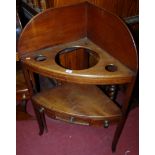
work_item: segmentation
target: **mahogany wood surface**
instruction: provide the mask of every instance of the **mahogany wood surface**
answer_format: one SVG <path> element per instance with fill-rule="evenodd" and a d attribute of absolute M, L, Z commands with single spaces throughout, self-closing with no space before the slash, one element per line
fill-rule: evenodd
<path fill-rule="evenodd" d="M 128 115 L 129 111 L 129 105 L 133 89 L 135 82 L 136 79 L 134 78 L 132 82 L 127 84 L 127 89 L 125 91 L 125 97 L 124 102 L 121 109 L 122 113 L 122 116 L 118 123 L 114 136 L 112 143 L 112 151 L 114 152 L 116 151 L 116 147 L 120 136 L 122 131 Z"/>
<path fill-rule="evenodd" d="M 98 88 L 96 86 L 90 85 L 80 85 L 74 84 L 66 83 L 62 85 L 52 89 L 41 92 L 34 96 L 33 99 L 35 102 L 48 109 L 56 113 L 62 113 L 67 114 L 71 116 L 89 118 L 89 119 L 98 120 L 111 119 L 116 118 L 121 116 L 121 110 Z"/>
<path fill-rule="evenodd" d="M 66 7 L 50 9 L 34 17 L 24 29 L 20 38 L 18 48 L 19 48 L 20 58 L 23 65 L 26 80 L 33 103 L 40 129 L 40 133 L 41 135 L 46 127 L 46 123 L 44 117 L 44 112 L 48 114 L 53 118 L 57 119 L 61 118 L 65 119 L 71 116 L 70 121 L 74 123 L 74 119 L 89 119 L 89 122 L 95 122 L 100 121 L 106 128 L 108 125 L 108 121 L 114 120 L 116 119 L 118 123 L 114 137 L 112 146 L 112 150 L 115 151 L 121 132 L 128 114 L 129 103 L 135 81 L 137 70 L 137 53 L 134 41 L 128 29 L 121 19 L 109 12 L 86 2 L 79 4 Z M 124 99 L 120 110 L 113 101 L 109 99 L 95 86 L 96 84 L 101 85 L 106 85 L 123 84 L 125 93 Z M 55 88 L 46 90 L 45 92 L 37 93 L 36 84 L 34 78 L 34 73 L 36 73 L 47 77 L 56 79 L 64 82 L 59 86 Z M 73 60 L 76 64 L 78 60 L 84 69 L 79 68 L 72 63 L 69 59 L 72 58 L 72 54 L 67 56 L 64 54 L 60 59 L 58 64 L 56 59 L 58 54 L 63 51 L 67 53 L 70 48 L 76 48 L 74 58 Z M 95 56 L 95 60 L 89 60 L 83 52 L 81 56 L 86 58 L 77 59 L 77 54 L 79 53 L 78 47 L 88 49 L 93 52 L 90 54 Z M 94 65 L 87 69 L 83 60 L 88 61 L 94 62 L 97 61 Z M 66 84 L 65 82 L 69 83 L 75 83 L 73 84 Z M 115 100 L 115 97 L 111 99 Z"/>
<path fill-rule="evenodd" d="M 24 29 L 24 33 L 21 34 L 18 49 L 19 49 L 19 53 L 31 52 L 38 49 L 48 47 L 54 45 L 65 43 L 77 40 L 86 36 L 86 9 L 85 5 L 79 4 L 79 5 L 71 7 L 65 7 L 56 9 L 49 9 L 45 11 L 47 13 L 41 13 L 36 16 L 28 23 Z M 74 23 L 74 26 L 70 27 L 71 23 Z M 62 9 L 61 10 L 61 11 L 58 10 Z"/>
<path fill-rule="evenodd" d="M 17 81 L 16 86 L 16 93 L 20 93 L 18 94 L 22 93 L 26 93 L 26 97 L 28 95 L 29 97 L 28 93 L 28 89 L 24 79 L 24 76 L 22 70 L 21 71 L 17 71 L 16 76 Z M 18 96 L 17 99 L 18 101 Z"/>
<path fill-rule="evenodd" d="M 92 84 L 100 84 L 121 83 L 126 83 L 131 81 L 133 76 L 134 76 L 134 72 L 121 63 L 116 59 L 110 55 L 105 51 L 97 46 L 87 39 L 83 39 L 78 41 L 49 48 L 33 52 L 28 53 L 22 56 L 21 61 L 25 64 L 30 68 L 37 73 L 41 72 L 43 74 L 42 75 L 46 76 L 60 80 L 71 82 L 79 83 Z M 87 69 L 81 70 L 69 70 L 58 65 L 55 60 L 55 56 L 62 50 L 68 47 L 73 47 L 75 46 L 80 47 L 84 47 L 90 49 L 95 52 L 98 56 L 99 58 L 98 63 L 94 66 Z M 108 71 L 104 68 L 109 64 L 113 64 L 117 66 L 117 71 L 113 72 Z M 36 61 L 35 59 L 37 55 L 42 55 L 46 57 L 47 59 L 43 61 Z"/>
<path fill-rule="evenodd" d="M 27 106 L 27 102 L 30 98 L 29 90 L 26 83 L 24 76 L 23 71 L 21 68 L 20 62 L 16 62 L 16 67 L 17 65 L 16 70 L 16 100 L 18 103 L 16 107 L 16 120 L 30 120 L 34 119 L 34 117 L 27 113 L 26 106 Z"/>
<path fill-rule="evenodd" d="M 16 120 L 30 120 L 35 118 L 31 116 L 31 115 L 26 112 L 26 106 L 27 102 L 30 98 L 29 90 L 26 84 L 26 83 L 23 72 L 20 62 L 18 52 L 16 52 L 16 102 L 18 102 L 17 106 L 16 107 Z M 22 28 L 19 16 L 18 17 L 18 13 L 16 13 L 16 44 L 18 41 L 18 39 L 22 30 Z"/>
<path fill-rule="evenodd" d="M 133 16 L 139 14 L 139 0 L 90 0 L 90 3 L 91 1 L 94 5 L 95 4 L 100 7 L 104 8 L 109 11 L 114 13 L 121 17 L 126 17 Z"/>
<path fill-rule="evenodd" d="M 18 46 L 19 54 L 24 54 L 22 53 L 31 52 L 43 48 L 47 47 L 61 44 L 78 40 L 82 38 L 87 37 L 109 53 L 131 69 L 135 71 L 137 70 L 137 56 L 135 51 L 136 49 L 134 41 L 128 29 L 124 23 L 117 17 L 103 9 L 100 9 L 86 2 L 82 3 L 76 5 L 54 9 L 49 9 L 42 13 L 34 17 L 24 29 L 24 33 L 21 34 Z"/>
<path fill-rule="evenodd" d="M 20 100 L 25 99 L 23 98 L 28 99 L 30 98 L 30 97 L 27 85 L 26 84 L 23 72 L 19 63 L 18 62 L 16 69 L 16 100 Z M 24 98 L 23 97 L 24 95 Z"/>
<path fill-rule="evenodd" d="M 125 64 L 130 68 L 135 71 L 137 70 L 137 59 L 136 46 L 133 38 L 130 32 L 123 21 L 122 21 L 116 16 L 110 13 L 98 8 L 91 5 L 88 6 L 87 32 L 88 38 L 98 45 L 102 48 L 107 50 L 110 54 L 119 60 L 124 64 Z M 101 22 L 99 24 L 99 21 L 103 21 Z"/>
<path fill-rule="evenodd" d="M 105 9 L 114 13 L 121 17 L 126 17 L 133 16 L 139 14 L 139 0 L 87 0 L 87 1 L 91 2 L 91 3 L 103 8 L 105 8 Z M 69 5 L 85 1 L 85 0 L 54 0 L 54 6 L 53 4 L 54 7 L 58 7 L 62 6 Z M 50 0 L 52 1 L 53 1 L 53 0 Z"/>

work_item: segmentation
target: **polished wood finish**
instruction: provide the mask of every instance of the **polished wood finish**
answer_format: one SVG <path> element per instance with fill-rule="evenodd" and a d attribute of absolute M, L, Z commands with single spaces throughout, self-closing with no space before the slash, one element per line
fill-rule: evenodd
<path fill-rule="evenodd" d="M 125 17 L 134 16 L 139 14 L 139 0 L 87 0 L 89 2 L 100 7 L 104 8 L 109 11 L 114 13 L 121 17 Z M 75 4 L 80 3 L 86 1 L 86 0 L 45 0 L 46 2 L 46 7 L 44 8 L 59 7 L 66 6 Z M 36 14 L 36 11 L 32 10 L 32 8 L 28 7 L 23 1 L 22 3 L 22 8 L 23 6 L 25 10 L 26 9 L 32 14 Z"/>
<path fill-rule="evenodd" d="M 22 70 L 17 70 L 16 73 L 16 100 L 27 99 L 31 98 L 30 97 L 27 85 L 26 84 L 24 77 L 23 72 Z"/>
<path fill-rule="evenodd" d="M 39 104 L 46 109 L 50 110 L 54 113 L 60 113 L 72 116 L 76 118 L 76 117 L 95 120 L 104 120 L 109 119 L 113 120 L 114 119 L 118 119 L 121 115 L 121 110 L 105 95 L 104 94 L 100 89 L 93 85 L 79 85 L 67 83 L 66 83 L 62 85 L 46 91 L 39 93 L 32 98 L 33 101 Z"/>
<path fill-rule="evenodd" d="M 62 0 L 54 0 L 54 7 L 60 7 L 70 5 L 76 4 L 84 1 L 85 0 L 66 0 L 68 1 Z"/>
<path fill-rule="evenodd" d="M 89 1 L 96 5 L 100 7 L 105 8 L 105 9 L 114 13 L 121 17 L 126 17 L 133 16 L 139 14 L 139 0 L 91 0 Z"/>
<path fill-rule="evenodd" d="M 119 16 L 123 17 L 127 17 L 139 14 L 139 0 L 87 0 L 93 4 L 106 9 L 107 10 L 112 12 L 118 15 Z M 86 0 L 66 0 L 68 1 L 64 0 L 54 0 L 54 4 L 54 7 L 58 7 L 68 5 L 74 4 L 85 1 Z M 50 0 L 52 1 L 53 1 L 53 0 Z"/>
<path fill-rule="evenodd" d="M 62 119 L 72 123 L 77 123 L 90 125 L 101 124 L 105 127 L 108 127 L 111 122 L 115 120 L 118 124 L 114 137 L 112 145 L 112 149 L 114 152 L 126 119 L 128 114 L 129 101 L 131 96 L 137 72 L 137 53 L 134 41 L 128 29 L 120 18 L 105 10 L 97 7 L 86 2 L 79 4 L 66 7 L 50 9 L 34 17 L 25 28 L 20 38 L 18 46 L 20 55 L 20 59 L 22 63 L 26 80 L 36 114 L 40 130 L 40 135 L 43 134 L 46 124 L 44 117 L 44 113 L 55 119 Z M 121 108 L 117 106 L 112 86 L 110 90 L 112 92 L 111 99 L 109 98 L 98 88 L 94 85 L 117 85 L 124 85 L 124 100 Z M 34 79 L 34 73 L 38 74 L 61 81 L 59 85 L 52 89 L 48 89 L 44 91 L 38 92 L 36 88 L 37 85 Z M 95 57 L 95 61 L 89 58 L 82 53 L 86 59 L 86 62 L 83 62 L 85 59 L 78 59 L 76 54 L 80 53 L 78 49 L 89 49 L 90 55 Z M 75 50 L 76 55 L 74 57 L 75 63 L 79 62 L 84 69 L 80 68 L 71 63 L 69 59 L 73 57 L 68 53 Z M 97 63 L 89 68 L 87 61 L 95 62 L 97 59 Z M 57 56 L 59 53 L 64 52 L 63 58 L 62 56 L 57 63 Z"/>
<path fill-rule="evenodd" d="M 27 102 L 30 98 L 29 90 L 26 84 L 23 72 L 21 67 L 20 62 L 17 61 L 16 64 L 17 68 L 16 66 L 16 100 L 18 103 L 16 107 L 16 120 L 31 120 L 35 118 L 33 117 L 29 114 L 28 114 L 26 109 L 27 103 Z"/>
<path fill-rule="evenodd" d="M 21 61 L 25 63 L 28 66 L 34 71 L 37 73 L 42 72 L 43 75 L 46 76 L 60 80 L 84 84 L 98 84 L 125 83 L 131 81 L 134 74 L 134 72 L 121 63 L 116 59 L 110 55 L 105 51 L 98 46 L 97 46 L 87 39 L 83 39 L 78 41 L 53 47 L 24 54 L 21 58 Z M 98 56 L 99 58 L 98 63 L 94 66 L 90 68 L 82 70 L 69 70 L 69 73 L 67 69 L 60 66 L 56 63 L 55 58 L 55 57 L 59 52 L 67 47 L 75 47 L 73 46 L 78 46 L 88 48 L 95 52 Z M 117 71 L 113 72 L 108 71 L 104 68 L 109 64 L 113 64 L 118 67 Z M 36 61 L 35 58 L 39 54 L 44 56 L 48 58 L 44 61 Z"/>
<path fill-rule="evenodd" d="M 45 118 L 44 112 L 44 108 L 37 106 L 33 104 L 34 106 L 33 105 L 34 109 L 38 123 L 39 129 L 40 129 L 39 134 L 40 135 L 42 135 L 45 129 L 47 133 L 47 130 L 48 132 Z"/>
<path fill-rule="evenodd" d="M 16 107 L 16 120 L 25 120 L 34 119 L 31 115 L 27 113 L 26 108 L 27 101 L 30 99 L 30 96 L 28 88 L 26 84 L 22 68 L 20 62 L 18 52 L 16 52 L 16 101 L 19 102 Z M 18 39 L 22 30 L 22 28 L 19 16 L 18 17 L 18 12 L 16 15 L 16 42 L 18 42 Z"/>
<path fill-rule="evenodd" d="M 133 89 L 135 82 L 136 79 L 134 77 L 132 82 L 127 84 L 127 89 L 125 91 L 125 95 L 124 102 L 121 109 L 122 113 L 122 116 L 119 122 L 118 123 L 114 136 L 112 144 L 112 151 L 115 152 L 117 143 L 118 143 L 118 141 L 122 131 L 127 118 L 129 110 L 129 104 L 131 97 Z"/>
<path fill-rule="evenodd" d="M 134 51 L 136 50 L 134 40 L 128 29 L 127 29 L 125 24 L 116 16 L 115 16 L 112 14 L 110 14 L 102 9 L 98 9 L 97 7 L 92 7 L 94 6 L 89 5 L 88 10 L 88 25 L 87 23 L 88 29 L 88 34 L 87 32 L 88 38 L 101 47 L 107 50 L 111 55 L 115 57 L 122 62 L 122 63 L 127 65 L 131 69 L 136 71 L 137 69 L 137 56 L 136 58 L 137 53 Z M 95 24 L 99 21 L 103 21 L 99 23 L 101 24 Z"/>
<path fill-rule="evenodd" d="M 88 49 L 81 47 L 73 47 L 69 48 L 66 48 L 58 53 L 56 56 L 55 61 L 56 59 L 56 63 L 65 68 L 67 68 L 73 70 L 78 70 L 87 69 L 92 66 L 93 66 L 98 62 L 98 58 L 97 54 L 95 55 L 96 54 L 92 51 Z"/>
<path fill-rule="evenodd" d="M 37 16 L 33 18 L 33 24 L 28 24 L 25 28 L 24 34 L 21 34 L 21 38 L 19 44 L 19 49 L 20 53 L 30 52 L 39 49 L 60 44 L 77 40 L 85 37 L 86 35 L 92 41 L 98 45 L 102 48 L 107 50 L 110 54 L 120 60 L 124 64 L 126 64 L 129 68 L 133 69 L 133 70 L 137 68 L 137 64 L 136 53 L 134 52 L 136 49 L 133 39 L 129 31 L 123 22 L 117 17 L 113 15 L 102 9 L 98 9 L 97 7 L 92 7 L 92 4 L 87 5 L 87 3 L 67 7 L 60 8 L 54 9 L 50 9 Z M 70 23 L 74 23 L 74 27 L 73 25 L 70 29 Z M 103 21 L 99 24 L 95 24 L 99 21 Z M 46 19 L 50 16 L 50 20 Z M 56 28 L 59 31 L 55 31 Z M 112 24 L 107 24 L 108 23 L 114 23 Z M 63 11 L 58 11 L 60 9 Z M 37 28 L 36 26 L 35 22 L 37 24 Z M 44 37 L 41 35 L 44 34 Z M 113 46 L 110 45 L 113 44 Z M 57 16 L 57 21 L 56 19 Z"/>
<path fill-rule="evenodd" d="M 42 13 L 37 16 L 36 15 L 33 19 L 33 24 L 30 23 L 26 25 L 24 29 L 24 33 L 21 34 L 21 38 L 20 39 L 18 48 L 19 48 L 20 53 L 31 52 L 38 49 L 47 47 L 68 42 L 77 40 L 86 36 L 86 9 L 85 5 L 79 4 L 78 6 L 59 8 L 55 10 L 56 9 L 51 9 L 44 11 L 47 13 Z M 74 26 L 70 27 L 70 23 L 74 23 Z M 55 31 L 55 27 L 57 30 L 59 31 Z M 50 18 L 50 19 L 47 18 L 51 17 Z M 44 37 L 41 36 L 44 35 Z"/>

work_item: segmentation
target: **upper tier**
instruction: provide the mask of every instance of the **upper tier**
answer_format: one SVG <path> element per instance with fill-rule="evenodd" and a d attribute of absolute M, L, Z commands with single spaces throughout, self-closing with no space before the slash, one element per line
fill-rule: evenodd
<path fill-rule="evenodd" d="M 135 74 L 134 72 L 124 65 L 122 63 L 92 42 L 86 38 L 73 42 L 46 48 L 32 52 L 26 53 L 22 55 L 21 60 L 34 71 L 38 73 L 42 73 L 42 75 L 61 80 L 71 82 L 85 84 L 111 84 L 111 83 L 115 84 L 126 83 L 131 82 L 132 78 Z M 82 59 L 77 56 L 84 56 L 84 59 Z M 59 56 L 59 61 L 57 57 L 57 56 Z M 67 58 L 67 62 L 65 61 Z M 74 58 L 73 60 L 71 59 Z"/>
<path fill-rule="evenodd" d="M 65 7 L 47 9 L 45 12 L 40 13 L 30 20 L 30 21 L 23 30 L 19 40 L 18 49 L 19 54 L 22 55 L 23 53 L 36 51 L 36 50 L 57 45 L 75 41 L 80 39 L 86 37 L 93 42 L 106 51 L 121 62 L 134 71 L 138 70 L 137 69 L 137 54 L 134 41 L 132 36 L 127 27 L 120 18 L 109 12 L 101 8 L 95 6 L 87 2 Z"/>

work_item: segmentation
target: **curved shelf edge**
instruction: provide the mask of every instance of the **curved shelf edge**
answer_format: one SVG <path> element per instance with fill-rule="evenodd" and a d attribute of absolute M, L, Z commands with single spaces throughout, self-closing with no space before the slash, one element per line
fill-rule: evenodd
<path fill-rule="evenodd" d="M 22 62 L 27 65 L 29 69 L 33 70 L 34 72 L 44 74 L 42 75 L 46 76 L 60 80 L 77 83 L 84 84 L 95 84 L 122 83 L 126 83 L 130 82 L 135 75 L 135 73 L 116 59 L 110 55 L 105 51 L 92 42 L 86 38 L 84 38 L 70 43 L 59 45 L 54 47 L 42 49 L 37 51 L 31 52 L 27 54 L 22 56 Z M 56 63 L 55 58 L 58 53 L 62 50 L 69 47 L 83 47 L 95 52 L 99 57 L 98 63 L 92 67 L 88 68 L 89 69 L 77 70 L 67 69 L 60 66 Z M 106 70 L 106 66 L 108 66 L 113 67 L 117 67 L 117 71 L 110 71 Z M 41 55 L 43 59 L 39 61 L 36 61 L 36 57 L 38 56 Z"/>
<path fill-rule="evenodd" d="M 42 107 L 44 107 L 47 112 L 47 114 L 49 110 L 49 113 L 53 113 L 53 117 L 57 119 L 65 118 L 70 122 L 77 122 L 77 120 L 82 120 L 90 122 L 102 122 L 105 120 L 111 121 L 118 120 L 122 115 L 122 113 L 119 107 L 102 92 L 97 86 L 89 85 L 80 85 L 68 83 L 65 83 L 60 86 L 44 91 L 33 96 L 32 101 L 36 104 Z"/>

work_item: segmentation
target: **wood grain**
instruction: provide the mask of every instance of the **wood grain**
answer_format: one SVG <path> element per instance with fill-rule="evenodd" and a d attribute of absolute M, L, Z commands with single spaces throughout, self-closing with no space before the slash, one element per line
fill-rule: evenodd
<path fill-rule="evenodd" d="M 89 1 L 96 5 L 100 7 L 105 8 L 107 10 L 112 12 L 121 17 L 126 17 L 133 16 L 139 14 L 139 0 L 91 0 Z"/>
<path fill-rule="evenodd" d="M 112 149 L 114 151 L 124 125 L 128 113 L 129 103 L 136 77 L 138 65 L 137 57 L 137 53 L 134 40 L 126 25 L 122 21 L 119 17 L 105 10 L 95 6 L 87 2 L 76 5 L 63 7 L 48 10 L 40 14 L 31 20 L 23 31 L 19 41 L 19 48 L 20 58 L 23 65 L 25 78 L 33 101 L 34 109 L 38 109 L 37 115 L 37 119 L 40 125 L 41 135 L 46 127 L 40 110 L 43 111 L 51 117 L 55 119 L 67 119 L 71 122 L 79 121 L 83 120 L 83 123 L 93 124 L 95 122 L 99 122 L 103 125 L 104 121 L 109 122 L 115 120 L 119 121 L 113 140 Z M 77 59 L 73 65 L 70 59 L 77 58 L 78 50 L 67 56 L 64 54 L 60 60 L 61 66 L 56 62 L 56 57 L 59 52 L 65 49 L 74 47 L 85 48 L 94 52 L 98 62 L 93 66 L 87 69 L 78 70 L 76 63 L 78 62 L 83 65 L 85 63 L 83 58 Z M 94 85 L 115 85 L 113 84 L 123 85 L 125 89 L 125 94 L 121 110 L 115 104 L 115 103 L 106 96 Z M 36 73 L 50 78 L 54 78 L 64 82 L 53 89 L 46 91 L 39 92 L 35 91 L 36 84 L 33 78 L 34 73 Z M 69 68 L 73 66 L 74 67 L 68 70 L 68 66 L 62 66 L 68 64 L 69 62 Z M 82 52 L 82 57 L 87 57 Z"/>
<path fill-rule="evenodd" d="M 137 56 L 136 49 L 134 41 L 130 32 L 124 23 L 117 17 L 101 8 L 100 9 L 88 3 L 81 3 L 81 4 L 60 8 L 54 9 L 50 9 L 40 14 L 33 19 L 25 28 L 20 38 L 18 46 L 19 52 L 20 55 L 24 53 L 31 52 L 43 48 L 61 44 L 81 39 L 86 37 L 99 46 L 104 49 L 109 53 L 131 69 L 135 71 L 137 70 Z M 58 10 L 61 9 L 61 11 Z"/>
<path fill-rule="evenodd" d="M 28 68 L 34 72 L 42 74 L 42 75 L 61 80 L 68 82 L 71 82 L 84 84 L 105 84 L 116 83 L 114 84 L 122 83 L 126 83 L 131 81 L 135 73 L 116 59 L 110 55 L 105 51 L 96 45 L 94 44 L 86 38 L 87 39 L 84 39 L 66 44 L 64 44 L 50 48 L 45 49 L 32 52 L 23 55 L 22 59 L 22 63 L 24 63 Z M 57 64 L 55 60 L 55 57 L 59 52 L 67 47 L 75 47 L 73 46 L 77 46 L 84 47 L 90 49 L 95 52 L 98 56 L 99 58 L 98 63 L 94 66 L 87 69 L 79 70 L 69 70 L 69 73 L 67 68 L 62 67 Z M 105 69 L 105 68 L 108 64 L 112 64 L 116 65 L 118 69 L 114 72 L 110 72 Z M 44 55 L 47 59 L 43 61 L 36 61 L 35 58 L 38 55 Z"/>
<path fill-rule="evenodd" d="M 30 97 L 29 93 L 28 88 L 25 81 L 24 75 L 19 63 L 21 62 L 17 62 L 16 75 L 16 100 L 21 101 L 23 99 L 23 95 L 24 95 L 24 99 L 29 99 Z"/>
<path fill-rule="evenodd" d="M 95 120 L 114 119 L 114 117 L 118 119 L 121 115 L 121 112 L 119 108 L 105 95 L 103 93 L 100 89 L 95 86 L 91 85 L 78 85 L 66 83 L 61 86 L 39 93 L 33 97 L 33 101 L 46 109 L 50 110 L 56 113 L 61 113 L 66 114 L 70 116 L 78 117 L 87 118 Z"/>
<path fill-rule="evenodd" d="M 39 49 L 47 47 L 53 45 L 55 45 L 69 42 L 70 41 L 74 41 L 83 37 L 86 35 L 86 9 L 85 5 L 79 4 L 79 5 L 71 7 L 67 7 L 55 9 L 51 9 L 47 10 L 44 12 L 39 14 L 32 19 L 32 22 L 28 23 L 24 29 L 24 33 L 21 34 L 18 46 L 19 52 L 19 53 L 30 52 Z M 70 27 L 71 24 L 74 24 L 74 26 Z M 61 9 L 61 11 L 58 10 Z"/>
<path fill-rule="evenodd" d="M 125 64 L 131 69 L 136 71 L 137 69 L 137 54 L 134 40 L 130 32 L 124 23 L 116 16 L 102 9 L 100 9 L 91 5 L 88 6 L 87 32 L 88 38 L 98 45 L 99 46 L 106 50 L 113 56 L 119 60 L 124 64 Z M 103 21 L 101 22 L 99 24 L 99 21 Z"/>
<path fill-rule="evenodd" d="M 137 15 L 139 14 L 139 0 L 87 0 L 87 1 L 92 3 L 93 4 L 106 9 L 107 10 L 112 12 L 116 14 L 121 17 L 127 17 Z M 70 5 L 78 3 L 85 1 L 86 0 L 66 0 L 68 1 L 64 0 L 54 0 L 54 5 L 54 7 L 59 7 L 63 6 Z M 53 1 L 53 0 L 50 0 L 52 1 Z"/>

